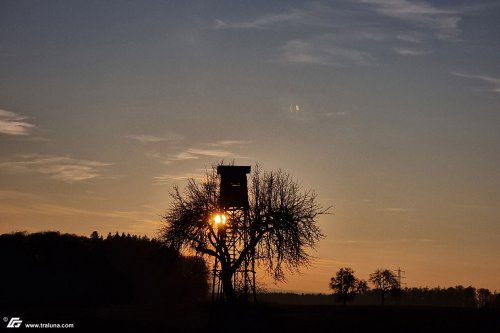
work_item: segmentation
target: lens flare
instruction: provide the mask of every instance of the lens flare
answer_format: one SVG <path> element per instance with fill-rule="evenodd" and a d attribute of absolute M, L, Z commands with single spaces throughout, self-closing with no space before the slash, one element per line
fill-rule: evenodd
<path fill-rule="evenodd" d="M 227 217 L 223 214 L 216 214 L 213 219 L 216 226 L 220 224 L 225 225 L 227 220 Z"/>

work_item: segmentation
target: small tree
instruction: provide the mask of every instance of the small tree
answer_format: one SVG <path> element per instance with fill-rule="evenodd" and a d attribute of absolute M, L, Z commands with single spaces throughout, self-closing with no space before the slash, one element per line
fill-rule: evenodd
<path fill-rule="evenodd" d="M 345 307 L 347 301 L 353 298 L 356 293 L 363 293 L 368 289 L 366 281 L 357 279 L 354 275 L 354 272 L 351 268 L 345 267 L 339 269 L 335 276 L 331 278 L 329 285 L 332 290 L 337 297 L 337 302 L 342 302 Z"/>
<path fill-rule="evenodd" d="M 370 274 L 369 280 L 374 284 L 376 290 L 380 293 L 381 299 L 381 305 L 384 306 L 385 300 L 385 296 L 387 293 L 399 290 L 399 283 L 395 275 L 391 270 L 385 269 L 377 269 L 374 273 Z"/>
<path fill-rule="evenodd" d="M 491 301 L 492 295 L 491 291 L 485 288 L 479 288 L 477 291 L 477 295 L 478 307 L 485 307 Z"/>

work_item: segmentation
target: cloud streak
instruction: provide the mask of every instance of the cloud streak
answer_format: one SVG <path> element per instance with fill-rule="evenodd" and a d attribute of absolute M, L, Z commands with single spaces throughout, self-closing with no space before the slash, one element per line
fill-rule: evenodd
<path fill-rule="evenodd" d="M 346 111 L 338 111 L 334 112 L 327 112 L 323 114 L 326 117 L 344 117 L 349 115 L 350 113 Z"/>
<path fill-rule="evenodd" d="M 20 160 L 14 161 L 8 161 L 0 162 L 0 170 L 19 173 L 35 173 L 47 175 L 52 179 L 66 183 L 76 183 L 96 178 L 102 176 L 103 170 L 112 164 L 95 161 L 75 159 L 69 156 L 35 155 L 24 155 Z"/>
<path fill-rule="evenodd" d="M 238 158 L 236 157 L 242 158 L 242 157 L 230 151 L 226 150 L 207 149 L 201 148 L 191 148 L 180 152 L 172 156 L 170 156 L 164 161 L 167 165 L 177 161 L 181 161 L 199 159 L 203 157 L 222 158 Z"/>
<path fill-rule="evenodd" d="M 351 2 L 341 2 L 334 6 L 317 2 L 300 8 L 288 8 L 279 13 L 265 14 L 252 19 L 229 22 L 216 20 L 215 29 L 261 30 L 266 29 L 287 29 L 289 37 L 296 30 L 296 35 L 286 41 L 280 46 L 282 59 L 291 64 L 303 64 L 337 66 L 343 67 L 372 65 L 376 63 L 376 55 L 384 55 L 386 50 L 392 50 L 397 56 L 412 57 L 433 54 L 432 50 L 408 47 L 401 43 L 413 45 L 425 43 L 432 39 L 447 41 L 456 41 L 460 39 L 461 30 L 459 26 L 463 13 L 459 11 L 443 9 L 422 1 L 396 0 L 359 0 Z"/>
<path fill-rule="evenodd" d="M 157 136 L 146 134 L 130 135 L 126 137 L 132 139 L 133 139 L 138 141 L 143 144 L 154 143 L 169 141 L 172 142 L 177 142 L 183 140 L 182 136 L 172 132 L 170 132 L 163 136 Z"/>
<path fill-rule="evenodd" d="M 254 141 L 246 140 L 221 140 L 216 142 L 205 144 L 208 146 L 220 147 L 224 147 L 238 145 L 244 145 L 252 143 Z"/>
<path fill-rule="evenodd" d="M 296 24 L 304 21 L 308 16 L 307 12 L 303 10 L 293 8 L 283 13 L 267 14 L 263 15 L 252 20 L 243 21 L 235 22 L 226 22 L 219 19 L 215 20 L 214 29 L 261 29 L 270 28 L 278 26 L 285 25 Z"/>
<path fill-rule="evenodd" d="M 195 160 L 205 157 L 216 158 L 246 158 L 233 152 L 230 147 L 245 145 L 251 143 L 251 141 L 239 140 L 221 140 L 216 142 L 199 145 L 195 147 L 191 147 L 172 155 L 165 157 L 161 154 L 157 152 L 149 152 L 149 156 L 158 159 L 163 159 L 164 164 L 171 164 L 178 161 Z"/>
<path fill-rule="evenodd" d="M 352 262 L 339 261 L 334 259 L 324 258 L 313 258 L 310 264 L 314 267 L 326 269 L 337 269 L 338 267 L 345 266 L 349 266 L 353 264 Z"/>
<path fill-rule="evenodd" d="M 459 25 L 461 18 L 457 12 L 441 9 L 424 2 L 404 0 L 358 0 L 359 3 L 367 4 L 371 6 L 374 11 L 384 16 L 396 19 L 416 27 L 431 30 L 436 38 L 444 40 L 456 40 L 461 32 Z"/>
<path fill-rule="evenodd" d="M 84 219 L 92 223 L 99 220 L 99 224 L 94 227 L 98 230 L 117 230 L 130 231 L 136 233 L 147 233 L 157 229 L 160 222 L 159 216 L 155 213 L 156 208 L 149 207 L 139 210 L 113 210 L 105 211 L 62 204 L 60 201 L 56 202 L 50 200 L 44 195 L 14 191 L 6 191 L 0 190 L 0 210 L 4 216 L 8 217 L 6 220 L 24 219 L 33 221 L 33 217 L 39 218 L 43 216 L 51 218 L 78 220 Z M 0 232 L 7 232 L 19 227 L 15 225 L 10 226 L 7 221 L 6 223 L 0 223 Z M 22 230 L 39 230 L 39 226 L 35 224 L 25 223 Z"/>
<path fill-rule="evenodd" d="M 391 214 L 394 213 L 405 213 L 414 211 L 414 209 L 398 207 L 389 207 L 385 208 L 381 208 L 377 209 L 377 211 Z"/>
<path fill-rule="evenodd" d="M 397 47 L 393 48 L 393 49 L 395 53 L 404 56 L 422 56 L 427 55 L 432 53 L 432 51 L 428 50 L 422 50 L 399 47 Z"/>
<path fill-rule="evenodd" d="M 476 90 L 498 93 L 500 93 L 500 78 L 495 78 L 490 76 L 480 75 L 468 74 L 457 72 L 452 72 L 453 75 L 464 78 L 472 80 L 478 81 L 489 87 L 490 88 L 484 89 L 478 89 Z"/>
<path fill-rule="evenodd" d="M 29 135 L 30 130 L 36 126 L 26 121 L 27 117 L 21 116 L 13 112 L 5 110 L 0 109 L 0 133 L 10 135 L 21 136 L 25 136 Z"/>
<path fill-rule="evenodd" d="M 153 185 L 169 185 L 173 182 L 179 181 L 183 181 L 189 179 L 202 179 L 206 175 L 199 173 L 191 173 L 187 173 L 169 174 L 165 174 L 158 176 L 153 177 Z"/>
<path fill-rule="evenodd" d="M 222 140 L 203 144 L 196 147 L 191 147 L 172 155 L 165 157 L 158 153 L 150 154 L 151 157 L 162 160 L 164 164 L 170 165 L 176 162 L 192 160 L 196 160 L 204 158 L 217 159 L 224 159 L 247 158 L 234 153 L 230 148 L 251 143 L 253 141 L 241 140 Z M 153 185 L 168 185 L 175 181 L 180 181 L 192 178 L 197 179 L 203 178 L 205 174 L 198 170 L 194 172 L 187 172 L 174 174 L 168 173 L 153 177 Z"/>
<path fill-rule="evenodd" d="M 313 64 L 344 67 L 353 65 L 366 66 L 375 63 L 375 58 L 370 54 L 364 51 L 337 45 L 329 36 L 323 36 L 307 40 L 292 40 L 286 43 L 283 49 L 283 56 L 288 62 L 298 64 Z"/>

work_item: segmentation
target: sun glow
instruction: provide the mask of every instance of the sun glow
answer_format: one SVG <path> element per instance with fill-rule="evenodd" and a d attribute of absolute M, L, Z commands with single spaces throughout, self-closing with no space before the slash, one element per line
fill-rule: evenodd
<path fill-rule="evenodd" d="M 216 226 L 221 225 L 225 225 L 226 223 L 227 218 L 226 217 L 224 214 L 216 214 L 214 218 L 214 221 Z"/>

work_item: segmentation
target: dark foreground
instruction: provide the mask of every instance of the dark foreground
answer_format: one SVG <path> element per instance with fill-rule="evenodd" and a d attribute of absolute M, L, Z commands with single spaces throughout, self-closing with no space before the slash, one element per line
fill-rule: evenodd
<path fill-rule="evenodd" d="M 319 306 L 264 305 L 243 307 L 237 307 L 198 305 L 189 307 L 120 306 L 89 308 L 22 308 L 0 309 L 2 318 L 19 317 L 24 323 L 45 323 L 74 324 L 75 329 L 61 329 L 57 331 L 83 331 L 110 330 L 120 332 L 280 332 L 379 332 L 383 331 L 392 332 L 500 332 L 500 311 L 496 309 L 434 308 L 428 307 L 363 307 Z M 0 326 L 5 330 L 8 323 L 4 322 Z"/>

